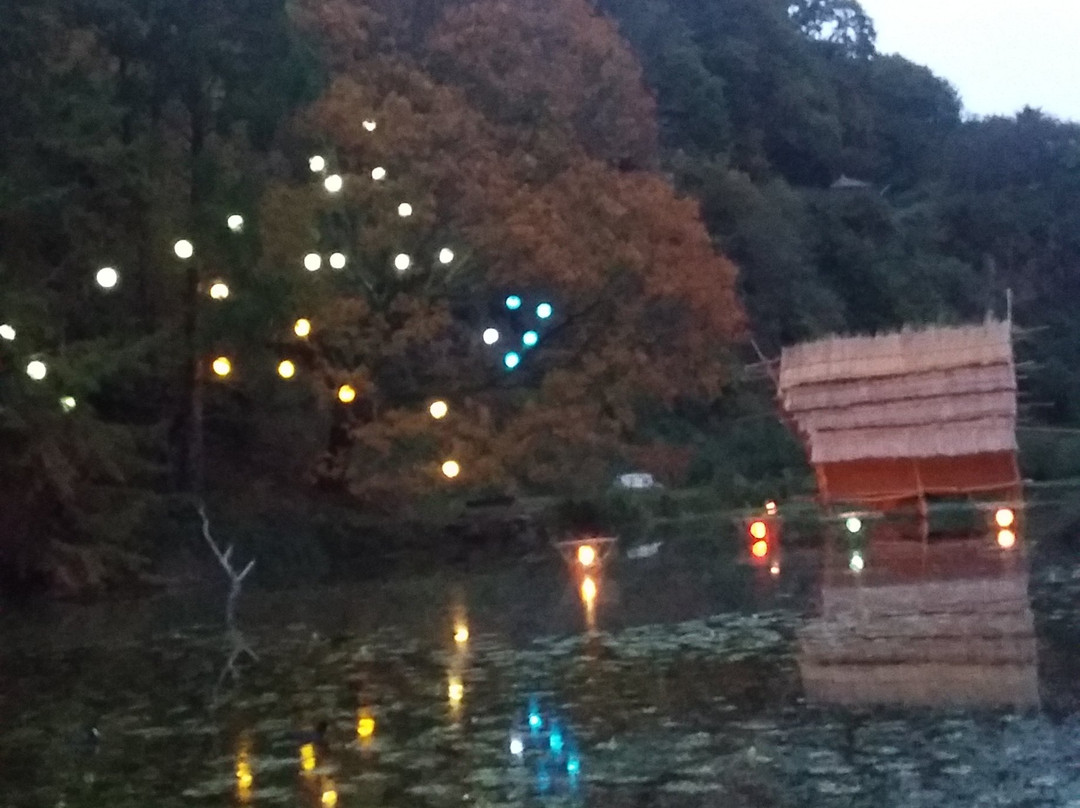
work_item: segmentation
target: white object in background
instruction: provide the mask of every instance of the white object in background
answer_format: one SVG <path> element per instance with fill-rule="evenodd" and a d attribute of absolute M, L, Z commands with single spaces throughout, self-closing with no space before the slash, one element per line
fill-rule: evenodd
<path fill-rule="evenodd" d="M 642 545 L 632 548 L 627 551 L 627 559 L 638 560 L 656 556 L 659 552 L 663 542 L 654 542 L 654 543 Z"/>
<path fill-rule="evenodd" d="M 621 487 L 631 489 L 647 489 L 656 487 L 656 482 L 653 475 L 645 473 L 633 473 L 621 475 L 618 479 L 618 483 Z"/>

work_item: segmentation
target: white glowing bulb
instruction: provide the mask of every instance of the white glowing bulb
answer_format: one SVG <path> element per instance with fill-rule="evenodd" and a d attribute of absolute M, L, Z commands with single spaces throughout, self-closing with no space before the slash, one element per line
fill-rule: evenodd
<path fill-rule="evenodd" d="M 405 201 L 398 206 L 398 215 L 403 218 L 411 217 L 413 213 L 413 206 Z"/>
<path fill-rule="evenodd" d="M 330 256 L 329 263 L 332 268 L 338 270 L 342 269 L 347 265 L 347 259 L 344 253 L 336 252 Z"/>
<path fill-rule="evenodd" d="M 445 265 L 452 263 L 455 257 L 455 254 L 453 250 L 449 248 L 444 248 L 440 250 L 438 257 L 439 262 Z"/>
<path fill-rule="evenodd" d="M 386 179 L 387 175 L 387 170 L 383 167 L 379 166 L 374 168 L 371 173 L 371 176 L 374 181 L 382 181 Z"/>
<path fill-rule="evenodd" d="M 40 360 L 31 360 L 26 367 L 26 373 L 33 381 L 41 381 L 46 378 L 48 371 L 47 366 Z"/>
<path fill-rule="evenodd" d="M 337 174 L 334 174 L 327 177 L 324 181 L 324 188 L 330 193 L 335 194 L 341 191 L 343 187 L 343 180 L 341 176 Z"/>
<path fill-rule="evenodd" d="M 209 293 L 210 297 L 215 300 L 224 300 L 228 298 L 230 294 L 230 290 L 228 285 L 221 281 L 219 281 L 210 286 Z"/>
<path fill-rule="evenodd" d="M 411 258 L 409 255 L 402 253 L 395 256 L 394 265 L 398 271 L 403 272 L 409 269 L 412 263 Z"/>
<path fill-rule="evenodd" d="M 60 405 L 64 412 L 72 412 L 77 406 L 77 400 L 71 396 L 63 396 L 60 400 Z"/>
<path fill-rule="evenodd" d="M 227 226 L 230 231 L 237 233 L 243 230 L 244 224 L 244 217 L 238 214 L 231 214 L 227 220 Z"/>
<path fill-rule="evenodd" d="M 119 275 L 116 269 L 111 267 L 102 267 L 96 274 L 96 282 L 102 289 L 109 290 L 114 288 L 117 284 L 119 280 Z"/>
<path fill-rule="evenodd" d="M 373 120 L 368 120 L 363 121 L 362 125 L 364 129 L 368 132 L 374 132 L 377 127 L 377 123 Z"/>
<path fill-rule="evenodd" d="M 321 256 L 315 253 L 308 253 L 304 259 L 304 267 L 310 272 L 318 271 L 322 265 L 322 260 Z"/>
<path fill-rule="evenodd" d="M 849 533 L 855 534 L 861 532 L 863 525 L 862 520 L 854 516 L 848 518 L 845 523 L 846 528 Z"/>
<path fill-rule="evenodd" d="M 499 331 L 494 328 L 488 328 L 483 333 L 483 341 L 488 345 L 493 345 L 499 341 L 500 337 Z"/>
<path fill-rule="evenodd" d="M 189 241 L 185 239 L 180 239 L 174 243 L 174 251 L 177 257 L 183 260 L 189 259 L 193 256 L 194 250 L 193 244 Z"/>
<path fill-rule="evenodd" d="M 442 464 L 441 470 L 444 476 L 450 479 L 455 479 L 461 474 L 461 467 L 455 460 L 448 460 Z"/>
<path fill-rule="evenodd" d="M 11 341 L 15 340 L 17 333 L 15 328 L 9 324 L 0 324 L 0 339 L 3 339 L 7 341 Z"/>
<path fill-rule="evenodd" d="M 517 737 L 511 738 L 510 747 L 510 753 L 515 757 L 523 755 L 524 751 L 524 744 L 521 738 Z"/>
<path fill-rule="evenodd" d="M 326 161 L 324 157 L 320 155 L 314 155 L 309 160 L 309 167 L 312 172 L 319 173 L 325 170 L 326 166 Z"/>
<path fill-rule="evenodd" d="M 430 415 L 436 420 L 440 420 L 444 418 L 448 415 L 449 409 L 448 405 L 445 401 L 437 400 L 430 405 L 429 410 Z"/>

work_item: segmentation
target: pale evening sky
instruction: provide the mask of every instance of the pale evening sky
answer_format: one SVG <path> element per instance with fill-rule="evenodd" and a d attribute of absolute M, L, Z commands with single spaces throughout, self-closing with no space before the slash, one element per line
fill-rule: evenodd
<path fill-rule="evenodd" d="M 898 53 L 917 63 L 925 65 L 957 87 L 968 115 L 1014 114 L 1028 104 L 1054 116 L 1080 122 L 1080 0 L 906 0 L 860 0 L 865 11 L 874 19 L 878 34 L 878 50 L 883 53 Z"/>

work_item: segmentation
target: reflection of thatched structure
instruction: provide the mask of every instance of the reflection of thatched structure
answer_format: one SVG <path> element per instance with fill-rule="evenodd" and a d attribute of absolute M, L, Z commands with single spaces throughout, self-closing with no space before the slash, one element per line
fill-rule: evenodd
<path fill-rule="evenodd" d="M 938 327 L 872 337 L 832 338 L 784 349 L 778 386 L 782 406 L 806 443 L 817 474 L 821 497 L 826 501 L 892 502 L 938 494 L 979 493 L 1013 498 L 1019 490 L 1015 432 L 1017 387 L 1009 322 L 990 322 L 980 326 Z"/>
<path fill-rule="evenodd" d="M 876 535 L 866 549 L 866 567 L 858 574 L 847 568 L 847 557 L 842 551 L 828 562 L 821 595 L 822 617 L 810 621 L 799 634 L 799 666 L 807 696 L 814 701 L 845 704 L 894 704 L 949 707 L 963 705 L 1031 707 L 1039 704 L 1036 642 L 1033 616 L 1028 599 L 1028 571 L 1019 548 L 1004 552 L 989 535 L 923 544 L 906 541 L 880 541 Z"/>

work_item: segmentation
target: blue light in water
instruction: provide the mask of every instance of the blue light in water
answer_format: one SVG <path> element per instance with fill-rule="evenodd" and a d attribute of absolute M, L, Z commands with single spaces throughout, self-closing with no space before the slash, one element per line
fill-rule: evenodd
<path fill-rule="evenodd" d="M 514 370 L 520 363 L 521 359 L 519 354 L 515 352 L 508 352 L 504 357 L 504 364 L 508 370 Z"/>
<path fill-rule="evenodd" d="M 566 766 L 568 775 L 575 776 L 579 774 L 581 768 L 580 759 L 575 755 L 568 758 Z"/>
<path fill-rule="evenodd" d="M 537 332 L 531 330 L 524 333 L 522 340 L 524 345 L 527 347 L 533 347 L 539 342 L 539 336 Z"/>
<path fill-rule="evenodd" d="M 549 746 L 552 752 L 556 754 L 560 754 L 564 747 L 564 740 L 560 729 L 557 724 L 553 723 L 550 731 L 549 742 Z"/>
<path fill-rule="evenodd" d="M 535 732 L 541 728 L 542 724 L 542 719 L 539 704 L 535 697 L 529 699 L 528 714 L 528 722 L 531 729 Z"/>
<path fill-rule="evenodd" d="M 547 319 L 551 317 L 553 313 L 553 308 L 551 304 L 546 302 L 538 305 L 535 312 L 540 319 Z"/>
<path fill-rule="evenodd" d="M 522 305 L 522 300 L 520 296 L 516 295 L 511 295 L 506 298 L 505 303 L 507 309 L 512 310 L 518 310 Z"/>
<path fill-rule="evenodd" d="M 537 777 L 537 788 L 540 793 L 543 794 L 547 793 L 551 788 L 552 782 L 551 776 L 546 767 L 542 765 L 538 768 Z"/>

